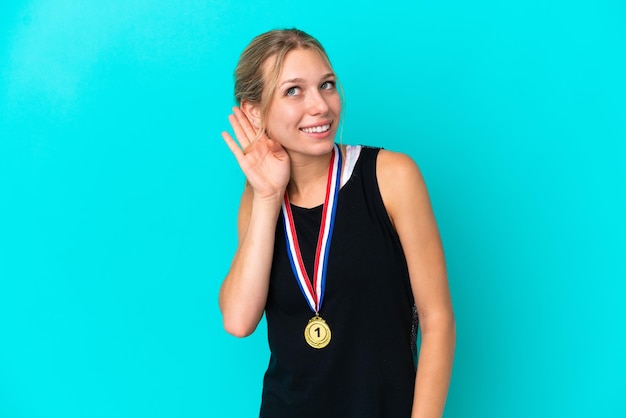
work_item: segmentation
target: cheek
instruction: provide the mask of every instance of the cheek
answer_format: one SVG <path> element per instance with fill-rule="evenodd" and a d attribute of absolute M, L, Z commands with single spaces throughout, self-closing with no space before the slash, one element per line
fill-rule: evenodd
<path fill-rule="evenodd" d="M 342 106 L 341 99 L 338 94 L 337 96 L 333 96 L 332 100 L 330 102 L 330 106 L 336 114 L 340 114 L 342 110 Z"/>
<path fill-rule="evenodd" d="M 301 116 L 301 112 L 294 106 L 282 106 L 284 107 L 277 108 L 273 114 L 274 115 L 271 120 L 271 122 L 275 127 L 288 128 L 293 125 L 297 125 L 299 121 Z"/>
<path fill-rule="evenodd" d="M 326 96 L 326 100 L 329 106 L 334 110 L 341 110 L 341 98 L 338 91 L 336 89 L 335 91 L 331 92 Z"/>
<path fill-rule="evenodd" d="M 285 106 L 273 106 L 271 110 L 268 114 L 266 126 L 266 131 L 275 139 L 282 137 L 284 133 L 294 126 L 296 126 L 298 122 L 295 112 L 292 108 Z"/>

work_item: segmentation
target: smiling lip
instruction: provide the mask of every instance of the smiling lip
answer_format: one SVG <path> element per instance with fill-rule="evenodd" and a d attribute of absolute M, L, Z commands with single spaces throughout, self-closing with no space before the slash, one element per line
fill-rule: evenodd
<path fill-rule="evenodd" d="M 305 133 L 312 134 L 322 134 L 329 131 L 331 126 L 331 122 L 327 122 L 329 123 L 323 123 L 309 126 L 300 128 L 301 131 Z"/>

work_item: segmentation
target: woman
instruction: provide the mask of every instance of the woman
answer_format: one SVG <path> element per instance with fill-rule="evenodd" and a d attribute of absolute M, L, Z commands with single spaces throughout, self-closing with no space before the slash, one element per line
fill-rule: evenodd
<path fill-rule="evenodd" d="M 225 330 L 239 338 L 252 334 L 265 311 L 271 356 L 264 382 L 260 417 L 385 417 L 441 417 L 449 384 L 455 340 L 455 327 L 442 247 L 424 182 L 414 161 L 402 154 L 368 147 L 335 145 L 335 138 L 340 121 L 342 107 L 336 77 L 326 53 L 318 41 L 298 29 L 269 31 L 255 38 L 243 52 L 235 72 L 235 96 L 239 105 L 229 117 L 237 142 L 226 131 L 222 135 L 247 178 L 238 219 L 239 244 L 229 272 L 222 285 L 219 298 Z M 417 365 L 415 341 L 418 316 L 422 334 Z"/>

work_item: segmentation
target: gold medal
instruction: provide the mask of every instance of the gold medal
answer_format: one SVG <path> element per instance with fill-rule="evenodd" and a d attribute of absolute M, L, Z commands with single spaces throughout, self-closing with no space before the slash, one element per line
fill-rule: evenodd
<path fill-rule="evenodd" d="M 304 334 L 306 342 L 312 347 L 318 349 L 325 348 L 329 343 L 331 339 L 331 331 L 328 325 L 325 320 L 320 317 L 319 315 L 315 315 L 308 323 L 305 329 Z"/>

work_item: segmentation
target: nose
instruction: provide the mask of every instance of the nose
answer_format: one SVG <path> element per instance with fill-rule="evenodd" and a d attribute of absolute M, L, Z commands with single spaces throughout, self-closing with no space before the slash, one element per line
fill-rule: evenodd
<path fill-rule="evenodd" d="M 327 101 L 323 94 L 320 91 L 316 90 L 307 95 L 307 104 L 308 112 L 312 115 L 318 115 L 327 113 L 329 108 Z"/>

